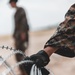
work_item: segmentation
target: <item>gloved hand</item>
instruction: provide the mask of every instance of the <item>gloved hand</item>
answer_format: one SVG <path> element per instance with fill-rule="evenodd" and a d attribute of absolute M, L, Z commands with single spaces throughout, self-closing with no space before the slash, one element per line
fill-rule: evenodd
<path fill-rule="evenodd" d="M 35 54 L 30 56 L 30 60 L 34 61 L 34 63 L 39 67 L 44 67 L 45 66 L 49 63 L 50 59 L 49 61 L 49 56 L 47 54 L 44 50 L 39 51 L 37 54 Z"/>
<path fill-rule="evenodd" d="M 31 60 L 35 63 L 29 63 L 25 64 L 27 63 L 23 64 L 22 64 L 24 68 L 28 75 L 30 75 L 30 71 L 33 64 L 34 64 L 38 65 L 36 66 L 40 68 L 43 75 L 49 75 L 49 71 L 45 68 L 43 67 L 45 66 L 49 63 L 50 59 L 49 61 L 49 56 L 47 54 L 44 50 L 39 51 L 37 54 L 35 54 L 31 55 L 30 57 L 26 57 L 24 60 L 24 61 L 27 60 Z"/>

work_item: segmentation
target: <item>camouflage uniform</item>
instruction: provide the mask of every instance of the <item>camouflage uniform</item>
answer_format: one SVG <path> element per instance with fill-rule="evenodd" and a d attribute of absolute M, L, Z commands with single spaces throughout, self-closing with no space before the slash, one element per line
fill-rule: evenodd
<path fill-rule="evenodd" d="M 17 10 L 14 16 L 15 22 L 15 28 L 13 36 L 15 40 L 15 46 L 18 51 L 18 49 L 24 52 L 27 48 L 28 47 L 29 37 L 28 38 L 29 25 L 28 26 L 26 15 L 24 9 L 20 7 L 17 7 Z M 17 61 L 18 61 L 22 60 L 22 56 L 20 54 L 16 54 L 16 57 Z M 21 34 L 24 33 L 25 37 L 24 41 L 23 39 L 22 41 Z M 26 47 L 25 45 L 26 43 Z"/>
<path fill-rule="evenodd" d="M 75 56 L 75 4 L 73 4 L 68 11 L 65 16 L 65 20 L 61 23 L 60 24 L 57 28 L 57 29 L 54 35 L 46 42 L 45 47 L 49 46 L 54 47 L 59 49 L 55 52 L 61 55 L 71 57 Z"/>

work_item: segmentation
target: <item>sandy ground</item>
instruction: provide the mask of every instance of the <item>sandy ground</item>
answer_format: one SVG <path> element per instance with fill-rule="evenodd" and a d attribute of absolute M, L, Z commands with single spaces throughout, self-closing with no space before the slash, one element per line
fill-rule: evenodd
<path fill-rule="evenodd" d="M 45 67 L 50 70 L 55 74 L 53 75 L 75 75 L 75 58 L 68 58 L 60 56 L 56 54 L 53 54 L 50 58 L 50 63 Z M 41 31 L 31 32 L 29 33 L 30 37 L 29 39 L 30 41 L 28 51 L 27 49 L 25 53 L 28 57 L 29 56 L 33 54 L 36 53 L 40 50 L 43 49 L 44 45 L 46 42 L 51 36 L 55 31 L 55 29 L 50 29 L 52 30 L 45 30 Z M 0 36 L 0 46 L 4 45 L 7 46 L 15 48 L 14 47 L 14 38 L 13 40 L 12 36 Z M 12 52 L 8 50 L 6 50 L 0 49 L 0 56 L 2 56 L 4 58 Z M 10 65 L 14 65 L 16 62 L 14 54 L 13 56 L 8 59 L 7 61 Z M 14 70 L 14 72 L 15 70 L 17 75 L 21 73 L 20 72 L 17 66 Z M 4 65 L 0 66 L 0 73 L 4 71 L 3 70 L 7 69 L 3 67 L 5 66 L 2 66 Z"/>

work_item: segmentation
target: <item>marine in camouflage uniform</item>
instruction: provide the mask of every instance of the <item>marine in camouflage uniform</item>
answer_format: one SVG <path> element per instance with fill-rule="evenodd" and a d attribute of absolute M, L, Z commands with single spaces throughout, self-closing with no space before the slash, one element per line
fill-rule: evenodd
<path fill-rule="evenodd" d="M 15 46 L 17 50 L 19 49 L 20 50 L 24 52 L 25 52 L 26 48 L 27 49 L 29 42 L 29 34 L 28 36 L 29 27 L 27 21 L 26 15 L 24 9 L 21 7 L 17 7 L 17 10 L 14 17 L 15 21 L 15 28 L 13 36 L 15 40 Z M 23 60 L 22 59 L 20 54 L 16 54 L 16 57 L 17 61 Z"/>
<path fill-rule="evenodd" d="M 58 49 L 55 53 L 59 54 L 63 56 L 71 57 L 75 56 L 75 4 L 73 4 L 69 9 L 65 16 L 65 20 L 61 23 L 60 24 L 57 28 L 57 29 L 54 35 L 46 42 L 45 47 L 45 48 L 49 46 L 56 48 L 58 48 Z"/>
<path fill-rule="evenodd" d="M 9 2 L 11 6 L 11 7 L 16 8 L 16 12 L 14 16 L 15 23 L 15 27 L 13 36 L 15 41 L 15 46 L 16 50 L 21 50 L 22 52 L 26 52 L 24 51 L 28 48 L 29 42 L 29 35 L 28 34 L 29 30 L 29 26 L 27 20 L 26 13 L 22 7 L 18 7 L 16 3 L 17 3 L 18 0 L 10 0 Z M 22 59 L 23 61 L 23 55 L 19 54 L 16 54 L 16 59 L 19 63 Z M 26 75 L 26 73 L 23 67 L 23 66 L 20 65 L 19 67 L 21 72 L 21 75 Z"/>

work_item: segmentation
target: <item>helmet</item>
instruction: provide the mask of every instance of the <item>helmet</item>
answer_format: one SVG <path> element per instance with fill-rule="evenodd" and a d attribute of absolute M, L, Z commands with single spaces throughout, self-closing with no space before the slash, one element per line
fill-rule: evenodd
<path fill-rule="evenodd" d="M 10 0 L 9 3 L 14 2 L 15 2 L 15 3 L 19 1 L 17 0 Z"/>

